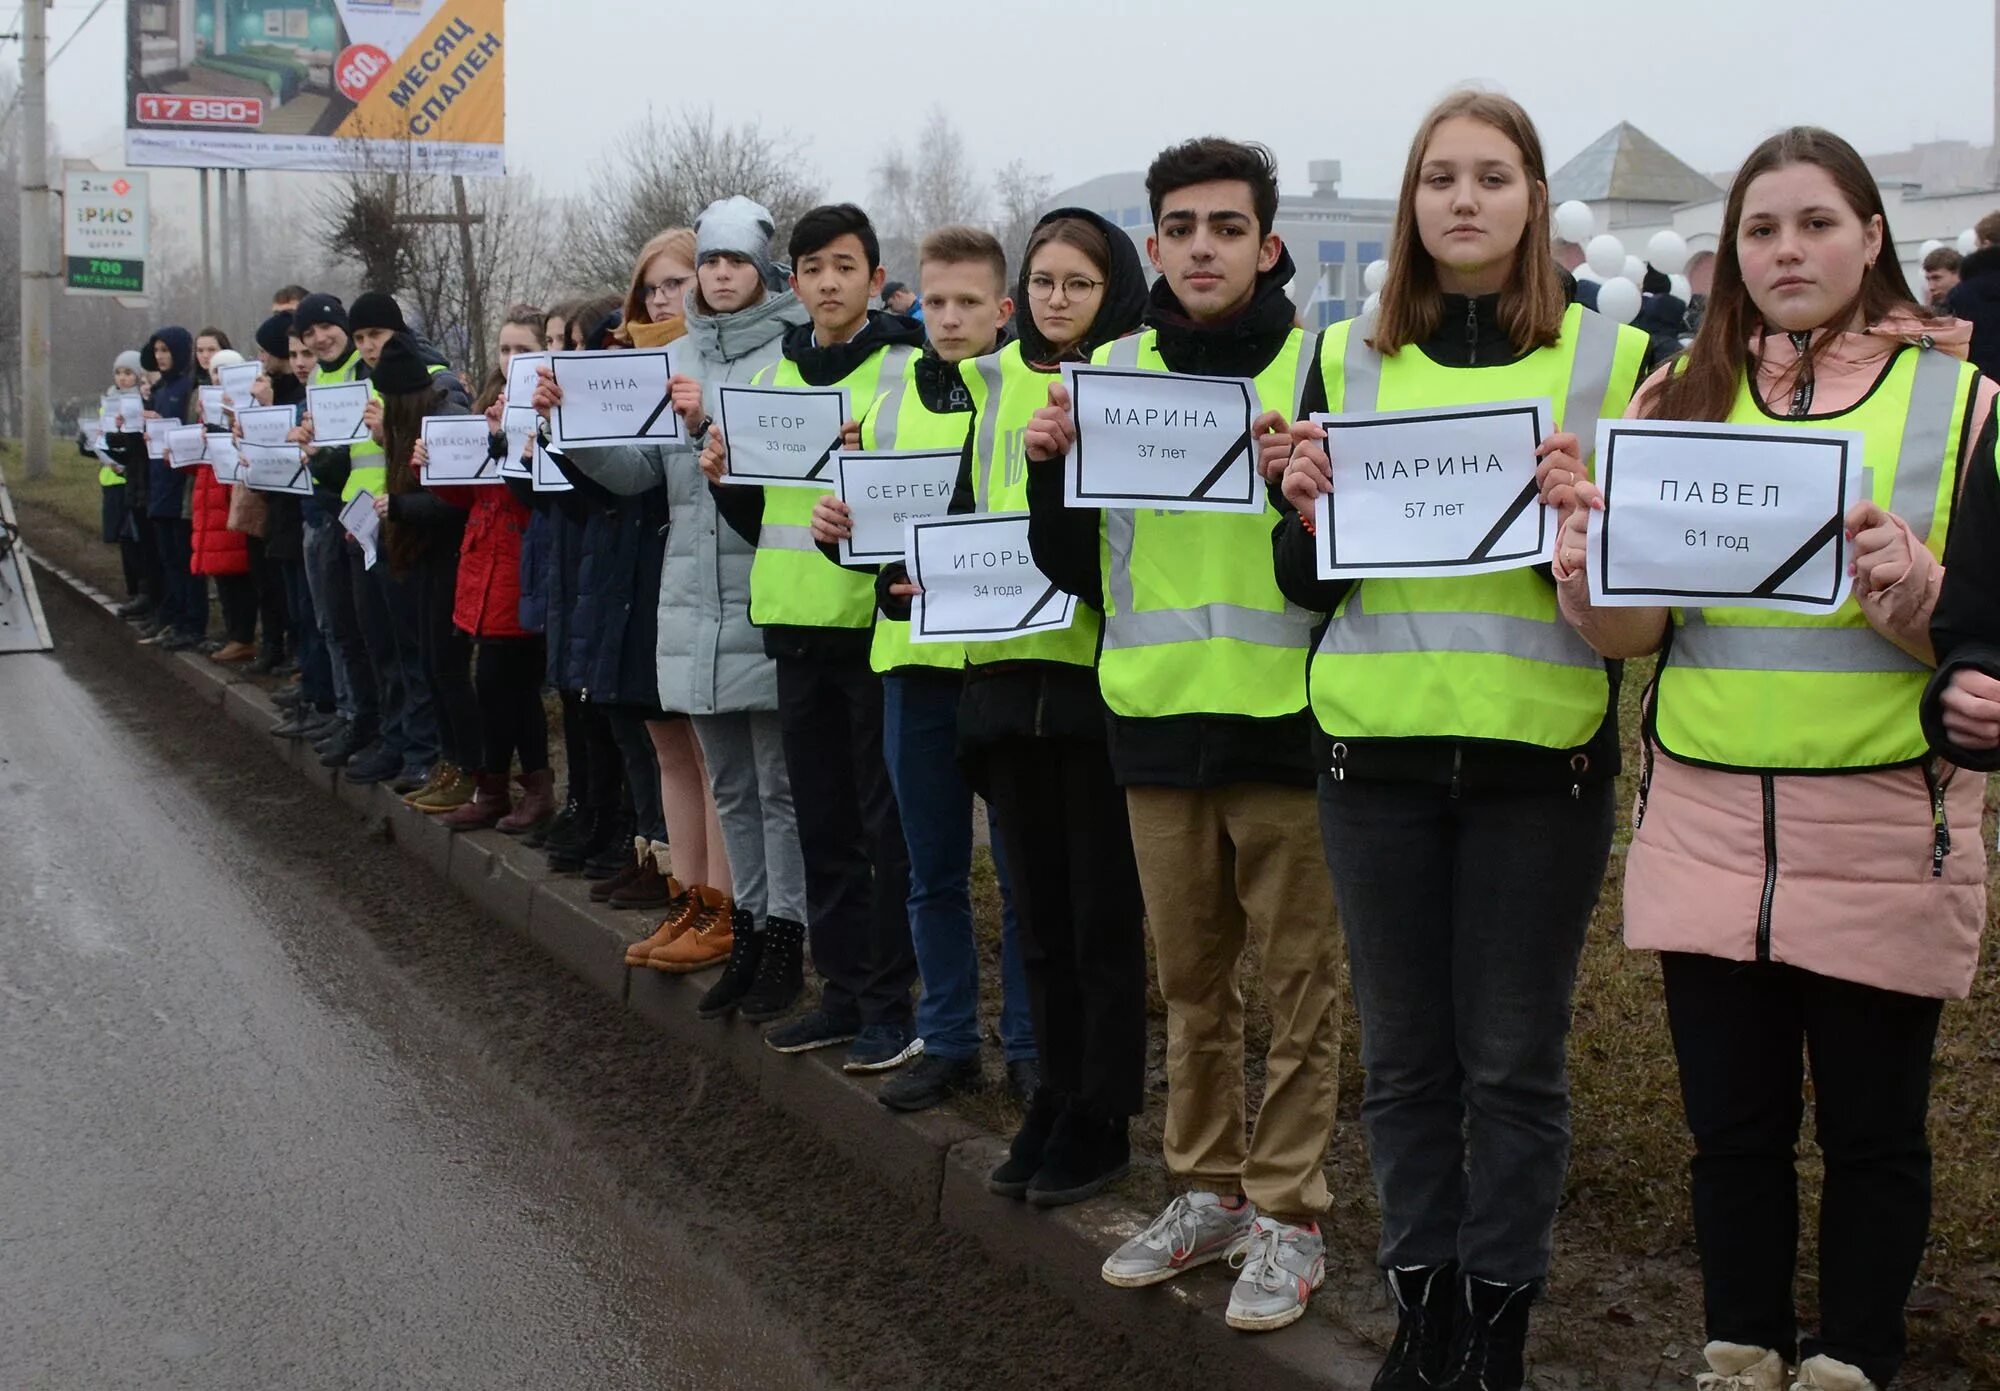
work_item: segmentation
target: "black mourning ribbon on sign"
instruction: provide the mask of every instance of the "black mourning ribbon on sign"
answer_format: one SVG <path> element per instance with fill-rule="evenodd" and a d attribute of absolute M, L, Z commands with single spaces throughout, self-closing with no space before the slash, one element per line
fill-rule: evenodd
<path fill-rule="evenodd" d="M 670 404 L 670 398 L 663 395 L 659 403 L 642 424 L 637 433 L 642 436 L 649 435 L 653 426 L 667 409 Z"/>
<path fill-rule="evenodd" d="M 1466 558 L 1475 561 L 1485 559 L 1500 539 L 1538 496 L 1538 485 L 1532 478 L 1512 502 L 1499 520 Z"/>
<path fill-rule="evenodd" d="M 1844 520 L 1842 516 L 1836 514 L 1820 527 L 1808 540 L 1751 592 L 1753 597 L 1773 597 L 1779 588 L 1840 533 Z"/>
<path fill-rule="evenodd" d="M 1251 432 L 1247 428 L 1225 451 L 1220 459 L 1190 494 L 1190 498 L 1204 498 L 1213 487 L 1224 477 L 1237 455 L 1250 445 Z"/>
<path fill-rule="evenodd" d="M 307 474 L 307 465 L 302 459 L 300 464 L 285 486 L 287 491 L 295 489 L 303 476 Z"/>
<path fill-rule="evenodd" d="M 820 476 L 832 458 L 833 454 L 843 446 L 843 435 L 837 434 L 833 441 L 829 444 L 813 466 L 803 477 L 810 479 L 816 479 Z"/>
<path fill-rule="evenodd" d="M 1058 592 L 1058 585 L 1051 583 L 1016 625 L 1016 629 L 1026 629 L 1043 609 L 1054 599 Z"/>

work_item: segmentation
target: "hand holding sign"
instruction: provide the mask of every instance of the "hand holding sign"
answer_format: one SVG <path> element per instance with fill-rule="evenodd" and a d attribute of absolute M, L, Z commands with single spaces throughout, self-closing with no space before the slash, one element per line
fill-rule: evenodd
<path fill-rule="evenodd" d="M 668 386 L 672 373 L 672 354 L 669 348 L 617 351 L 552 353 L 547 364 L 552 384 L 561 390 L 551 394 L 553 446 L 563 451 L 575 447 L 677 442 L 682 438 L 681 419 L 671 408 Z"/>
<path fill-rule="evenodd" d="M 1899 584 L 1909 573 L 1914 562 L 1909 531 L 1897 518 L 1870 500 L 1865 499 L 1851 506 L 1844 519 L 1847 536 L 1853 547 L 1853 555 L 1848 568 L 1860 597 L 1864 598 Z"/>
<path fill-rule="evenodd" d="M 852 536 L 852 516 L 847 504 L 834 494 L 827 494 L 816 500 L 811 520 L 811 529 L 815 542 L 822 544 L 834 544 Z"/>
<path fill-rule="evenodd" d="M 1308 420 L 1293 423 L 1290 428 L 1280 482 L 1281 492 L 1300 516 L 1308 531 L 1314 530 L 1319 497 L 1331 491 L 1332 484 L 1331 466 L 1324 445 L 1326 433 L 1322 426 Z M 1280 446 L 1274 439 L 1269 447 L 1274 451 Z"/>
<path fill-rule="evenodd" d="M 1076 438 L 1075 423 L 1071 411 L 1071 395 L 1065 382 L 1050 383 L 1046 404 L 1034 412 L 1027 425 L 1024 438 L 1024 455 L 1029 463 L 1052 463 L 1062 461 L 1074 446 Z"/>
<path fill-rule="evenodd" d="M 719 388 L 719 425 L 710 437 L 723 436 L 728 468 L 716 481 L 826 489 L 833 480 L 830 471 L 834 455 L 842 449 L 851 415 L 848 394 L 844 388 L 797 388 L 724 385 Z"/>
<path fill-rule="evenodd" d="M 1073 507 L 1164 507 L 1179 510 L 1258 512 L 1266 505 L 1256 469 L 1253 418 L 1262 414 L 1254 382 L 1243 378 L 1202 376 L 1100 366 L 1066 365 L 1063 369 L 1073 406 L 1068 419 L 1073 440 L 1065 464 L 1065 505 Z"/>
<path fill-rule="evenodd" d="M 1657 421 L 1606 421 L 1599 424 L 1597 459 L 1603 509 L 1583 508 L 1588 524 L 1590 601 L 1599 607 L 1732 606 L 1812 614 L 1831 613 L 1844 603 L 1861 568 L 1856 549 L 1868 546 L 1867 584 L 1901 578 L 1912 559 L 1893 519 L 1865 497 L 1861 434 L 1836 430 Z"/>

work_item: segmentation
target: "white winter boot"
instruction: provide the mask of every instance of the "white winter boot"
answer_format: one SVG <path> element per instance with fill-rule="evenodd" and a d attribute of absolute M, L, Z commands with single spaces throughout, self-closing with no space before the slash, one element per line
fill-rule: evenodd
<path fill-rule="evenodd" d="M 1806 1358 L 1790 1391 L 1876 1391 L 1875 1384 L 1858 1368 L 1823 1355 Z"/>
<path fill-rule="evenodd" d="M 1704 1356 L 1711 1370 L 1696 1376 L 1697 1391 L 1788 1391 L 1787 1368 L 1782 1357 L 1776 1352 L 1768 1349 L 1724 1342 L 1710 1342 L 1704 1349 Z"/>

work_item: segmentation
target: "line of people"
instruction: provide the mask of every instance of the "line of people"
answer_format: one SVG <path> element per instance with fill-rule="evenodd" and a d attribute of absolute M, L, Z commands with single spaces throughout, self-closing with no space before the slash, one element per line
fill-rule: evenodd
<path fill-rule="evenodd" d="M 536 438 L 569 487 L 425 485 L 424 416 L 483 410 L 497 459 L 508 452 L 504 366 L 472 397 L 387 296 L 306 296 L 259 327 L 260 401 L 300 402 L 305 382 L 369 381 L 368 438 L 331 444 L 299 421 L 316 495 L 262 536 L 303 670 L 282 735 L 314 738 L 353 781 L 396 780 L 415 809 L 531 837 L 612 906 L 665 910 L 625 959 L 633 969 L 719 970 L 697 1011 L 761 1024 L 778 1053 L 839 1047 L 891 1107 L 921 1110 L 983 1083 L 971 890 L 976 800 L 984 803 L 1003 900 L 1001 1053 L 1025 1115 L 988 1187 L 1042 1208 L 1084 1200 L 1124 1174 L 1146 1086 L 1146 936 L 1166 1014 L 1165 1164 L 1182 1194 L 1103 1263 L 1109 1284 L 1146 1287 L 1226 1259 L 1231 1325 L 1261 1331 L 1296 1321 L 1323 1279 L 1341 998 L 1350 983 L 1361 1021 L 1362 1115 L 1383 1223 L 1377 1256 L 1400 1319 L 1376 1387 L 1518 1388 L 1565 1182 L 1571 1131 L 1566 1045 L 1579 960 L 1613 845 L 1622 661 L 1658 653 L 1624 885 L 1627 943 L 1659 954 L 1687 1118 L 1706 1305 L 1705 1391 L 1852 1391 L 1890 1385 L 1904 1353 L 1903 1308 L 1929 1228 L 1928 1074 L 1942 1002 L 1969 991 L 1985 912 L 1980 777 L 2000 763 L 2000 507 L 1990 383 L 1963 362 L 1964 326 L 1927 319 L 1901 278 L 1878 189 L 1846 141 L 1800 127 L 1760 144 L 1732 183 L 1705 316 L 1685 354 L 1655 365 L 1645 335 L 1586 310 L 1552 257 L 1543 149 L 1529 115 L 1508 98 L 1465 91 L 1432 109 L 1409 147 L 1379 316 L 1312 334 L 1297 325 L 1269 152 L 1213 136 L 1171 146 L 1149 168 L 1151 285 L 1131 237 L 1089 210 L 1060 207 L 1037 222 L 1008 285 L 1006 249 L 977 228 L 935 228 L 919 252 L 920 321 L 868 306 L 885 279 L 867 214 L 840 203 L 801 216 L 779 260 L 769 211 L 733 195 L 644 247 L 623 298 L 508 315 L 500 350 L 679 346 L 668 391 L 683 443 L 553 450 L 556 376 L 538 372 Z M 1592 607 L 1585 567 L 1595 422 L 1619 416 L 1853 428 L 1867 436 L 1873 494 L 1848 515 L 1855 597 L 1834 616 Z M 1036 566 L 1079 601 L 1072 627 L 1001 642 L 911 643 L 908 567 L 842 565 L 853 516 L 832 494 L 731 482 L 716 389 L 730 383 L 848 390 L 847 448 L 960 450 L 951 512 L 1026 513 Z M 1460 578 L 1322 580 L 1310 521 L 1333 476 L 1316 414 L 1524 400 L 1554 403 L 1537 478 L 1562 523 L 1555 565 Z M 1267 506 L 1254 514 L 1066 507 L 1061 464 L 1076 435 L 1062 364 L 1248 378 Z M 184 503 L 123 432 L 123 488 L 156 537 L 163 631 L 198 637 L 202 503 Z M 1823 1156 L 1818 1333 L 1800 1336 L 1797 1148 L 1808 1060 Z M 118 373 L 153 372 L 149 413 L 183 420 L 210 335 L 164 329 Z M 1247 1100 L 1243 974 L 1254 965 L 1271 1021 L 1258 1105 Z M 335 518 L 365 488 L 385 526 L 374 566 Z M 542 689 L 558 693 L 568 795 L 554 800 Z"/>

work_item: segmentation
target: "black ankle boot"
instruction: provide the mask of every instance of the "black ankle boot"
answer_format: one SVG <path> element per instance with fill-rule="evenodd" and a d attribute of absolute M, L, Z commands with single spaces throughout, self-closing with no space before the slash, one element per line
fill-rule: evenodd
<path fill-rule="evenodd" d="M 1396 1337 L 1383 1364 L 1371 1384 L 1372 1391 L 1427 1391 L 1441 1382 L 1452 1341 L 1454 1315 L 1458 1305 L 1460 1282 L 1456 1263 L 1442 1265 L 1389 1268 L 1385 1273 L 1389 1292 L 1398 1309 L 1399 1319 Z"/>
<path fill-rule="evenodd" d="M 571 820 L 560 837 L 552 832 L 543 846 L 549 867 L 553 872 L 574 872 L 582 869 L 591 851 L 595 849 L 600 826 L 610 821 L 611 814 L 588 808 L 581 808 Z"/>
<path fill-rule="evenodd" d="M 1017 1199 L 1024 1198 L 1031 1182 L 1042 1166 L 1050 1135 L 1067 1104 L 1066 1098 L 1045 1083 L 1036 1089 L 1030 1101 L 1022 1123 L 1011 1143 L 1008 1157 L 992 1172 L 987 1182 L 988 1190 L 997 1195 Z"/>
<path fill-rule="evenodd" d="M 802 922 L 770 916 L 758 934 L 757 955 L 754 975 L 749 991 L 738 1001 L 737 1010 L 742 1019 L 756 1024 L 777 1019 L 790 1012 L 803 990 L 803 948 L 806 929 Z"/>
<path fill-rule="evenodd" d="M 1083 1201 L 1124 1175 L 1129 1169 L 1129 1118 L 1104 1116 L 1082 1103 L 1071 1103 L 1058 1118 L 1047 1141 L 1042 1166 L 1028 1185 L 1026 1200 L 1035 1207 L 1055 1207 Z"/>
<path fill-rule="evenodd" d="M 568 836 L 570 826 L 581 811 L 580 803 L 573 797 L 568 797 L 552 819 L 547 820 L 540 828 L 531 830 L 524 835 L 523 843 L 531 848 L 543 849 L 549 840 L 558 835 Z"/>
<path fill-rule="evenodd" d="M 1542 1290 L 1540 1281 L 1512 1286 L 1465 1275 L 1461 1280 L 1456 1312 L 1456 1332 L 1439 1391 L 1520 1391 L 1525 1381 L 1525 1343 L 1531 1305 Z"/>
<path fill-rule="evenodd" d="M 734 1011 L 749 992 L 755 980 L 762 938 L 769 929 L 757 927 L 747 910 L 735 909 L 733 915 L 731 951 L 721 975 L 699 1001 L 696 1008 L 697 1016 L 704 1019 L 720 1018 Z"/>

